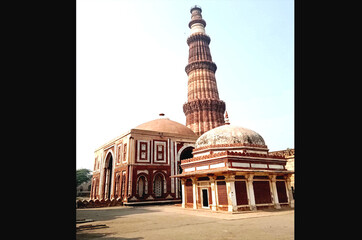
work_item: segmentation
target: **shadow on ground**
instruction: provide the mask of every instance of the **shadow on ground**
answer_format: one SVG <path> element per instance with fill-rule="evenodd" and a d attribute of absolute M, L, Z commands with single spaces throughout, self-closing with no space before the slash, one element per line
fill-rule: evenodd
<path fill-rule="evenodd" d="M 159 212 L 158 210 L 154 210 L 136 207 L 108 207 L 106 208 L 93 208 L 77 209 L 76 212 L 76 219 L 92 219 L 96 221 L 102 221 L 113 220 L 113 219 L 122 217 L 128 215 L 135 214 L 139 214 L 155 212 Z"/>
<path fill-rule="evenodd" d="M 294 209 L 292 208 L 288 206 L 289 207 L 283 207 L 279 209 L 271 208 L 267 208 L 258 210 L 256 211 L 265 212 L 280 212 L 292 210 Z"/>
<path fill-rule="evenodd" d="M 96 239 L 111 240 L 138 240 L 145 239 L 142 237 L 131 238 L 117 237 L 109 237 L 107 236 L 111 233 L 92 233 L 86 232 L 88 233 L 77 233 L 76 238 L 76 240 Z"/>

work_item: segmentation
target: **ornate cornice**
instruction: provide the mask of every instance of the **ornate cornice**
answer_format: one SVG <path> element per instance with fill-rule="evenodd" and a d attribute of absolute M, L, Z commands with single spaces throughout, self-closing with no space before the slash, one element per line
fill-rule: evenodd
<path fill-rule="evenodd" d="M 214 153 L 191 158 L 181 160 L 181 164 L 183 164 L 196 161 L 200 160 L 204 160 L 206 159 L 218 157 L 227 156 L 227 151 L 223 151 L 223 152 Z"/>
<path fill-rule="evenodd" d="M 186 73 L 189 74 L 192 70 L 201 69 L 207 69 L 213 71 L 215 73 L 217 69 L 217 67 L 215 63 L 210 61 L 196 61 L 189 63 L 185 68 Z"/>
<path fill-rule="evenodd" d="M 208 44 L 209 44 L 211 40 L 209 36 L 203 33 L 195 33 L 191 35 L 190 35 L 187 40 L 187 44 L 190 45 L 190 43 L 191 43 L 198 40 L 204 41 Z"/>
<path fill-rule="evenodd" d="M 295 150 L 293 149 L 285 149 L 287 150 L 283 150 L 271 152 L 269 154 L 273 156 L 280 156 L 285 158 L 287 157 L 294 156 L 294 154 Z"/>
<path fill-rule="evenodd" d="M 190 21 L 188 26 L 189 26 L 190 29 L 192 25 L 196 23 L 200 23 L 204 25 L 204 27 L 206 27 L 206 23 L 205 20 L 201 19 L 195 19 Z"/>
<path fill-rule="evenodd" d="M 205 110 L 222 112 L 222 114 L 225 110 L 225 102 L 221 100 L 206 99 L 200 100 L 199 99 L 197 100 L 185 103 L 183 106 L 183 110 L 185 114 L 187 114 L 197 111 Z"/>
<path fill-rule="evenodd" d="M 267 149 L 267 145 L 252 144 L 248 143 L 234 143 L 230 144 L 217 144 L 209 145 L 193 149 L 193 151 L 194 153 L 202 150 L 214 148 L 219 148 L 236 147 L 247 147 L 258 148 Z M 272 156 L 277 156 L 275 155 L 274 155 Z"/>
<path fill-rule="evenodd" d="M 245 153 L 230 151 L 223 151 L 221 152 L 213 153 L 206 155 L 204 155 L 187 159 L 185 159 L 181 160 L 181 164 L 183 164 L 197 161 L 202 160 L 219 157 L 233 156 L 250 157 L 263 158 L 267 158 L 271 160 L 285 160 L 284 157 L 278 156 L 272 156 L 268 154 L 249 153 Z"/>

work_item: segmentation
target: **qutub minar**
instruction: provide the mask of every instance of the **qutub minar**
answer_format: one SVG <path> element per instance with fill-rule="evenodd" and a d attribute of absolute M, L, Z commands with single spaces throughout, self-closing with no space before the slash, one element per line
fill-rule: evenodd
<path fill-rule="evenodd" d="M 189 27 L 191 30 L 191 35 L 187 38 L 187 43 L 189 46 L 189 52 L 188 65 L 184 68 L 188 76 L 188 102 L 184 104 L 183 109 L 186 116 L 186 125 L 199 136 L 212 129 L 219 126 L 224 125 L 225 102 L 219 99 L 219 95 L 216 82 L 215 73 L 217 68 L 216 64 L 212 61 L 209 45 L 211 39 L 205 32 L 206 23 L 201 14 L 202 11 L 200 7 L 196 6 L 191 9 L 191 20 L 189 23 Z"/>
<path fill-rule="evenodd" d="M 184 68 L 188 76 L 188 93 L 187 102 L 182 106 L 186 117 L 186 125 L 173 121 L 161 114 L 158 118 L 144 123 L 120 135 L 96 149 L 90 199 L 76 202 L 78 207 L 97 207 L 165 202 L 182 203 L 183 208 L 206 209 L 213 211 L 233 211 L 254 210 L 266 207 L 276 208 L 287 207 L 294 207 L 293 189 L 294 185 L 294 148 L 270 153 L 262 136 L 252 130 L 238 126 L 230 125 L 224 101 L 220 100 L 215 75 L 217 67 L 212 60 L 209 46 L 210 38 L 205 32 L 206 23 L 201 14 L 202 10 L 198 5 L 191 8 L 191 19 L 189 26 L 191 33 L 187 40 L 189 51 L 188 65 Z"/>

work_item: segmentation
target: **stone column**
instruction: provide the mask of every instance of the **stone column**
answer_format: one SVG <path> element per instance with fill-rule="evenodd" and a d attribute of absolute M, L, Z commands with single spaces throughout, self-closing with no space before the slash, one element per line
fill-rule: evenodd
<path fill-rule="evenodd" d="M 228 205 L 228 210 L 229 212 L 233 212 L 237 211 L 237 206 L 235 188 L 235 175 L 227 175 L 226 177 L 225 175 L 226 189 L 227 187 Z"/>
<path fill-rule="evenodd" d="M 193 188 L 193 209 L 197 209 L 198 192 L 197 189 L 197 179 L 196 177 L 192 177 L 191 180 L 192 180 Z"/>
<path fill-rule="evenodd" d="M 289 206 L 293 208 L 294 208 L 294 201 L 292 193 L 291 184 L 291 175 L 288 175 L 286 179 L 286 183 L 287 191 L 286 191 L 288 196 Z"/>
<path fill-rule="evenodd" d="M 216 211 L 217 210 L 217 206 L 216 191 L 216 184 L 215 179 L 216 181 L 216 176 L 209 176 L 211 188 L 212 198 L 212 206 L 211 204 L 212 211 Z"/>
<path fill-rule="evenodd" d="M 269 177 L 271 181 L 271 189 L 273 198 L 274 206 L 276 209 L 280 209 L 281 208 L 280 205 L 278 197 L 277 189 L 276 184 L 276 175 L 273 175 L 269 176 Z"/>
<path fill-rule="evenodd" d="M 135 162 L 135 141 L 133 136 L 130 136 L 129 138 L 129 142 L 127 148 L 128 146 L 128 156 L 127 163 L 132 164 L 136 163 Z"/>
<path fill-rule="evenodd" d="M 253 174 L 250 174 L 245 176 L 247 181 L 247 190 L 248 198 L 249 202 L 250 210 L 256 210 L 255 195 L 254 196 L 253 183 Z"/>
<path fill-rule="evenodd" d="M 185 203 L 186 205 L 185 198 L 186 200 L 185 195 L 185 187 L 186 179 L 181 178 L 180 180 L 181 180 L 182 199 L 182 208 L 185 208 Z"/>

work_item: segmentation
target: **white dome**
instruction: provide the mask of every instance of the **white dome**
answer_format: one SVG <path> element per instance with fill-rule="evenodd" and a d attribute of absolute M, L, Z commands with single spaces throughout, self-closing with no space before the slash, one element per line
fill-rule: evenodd
<path fill-rule="evenodd" d="M 265 142 L 261 135 L 252 130 L 243 127 L 237 126 L 227 125 L 223 125 L 206 132 L 199 137 L 196 142 L 196 148 L 204 147 L 208 145 L 229 144 L 233 144 L 237 143 L 246 144 L 251 144 L 265 146 Z"/>

